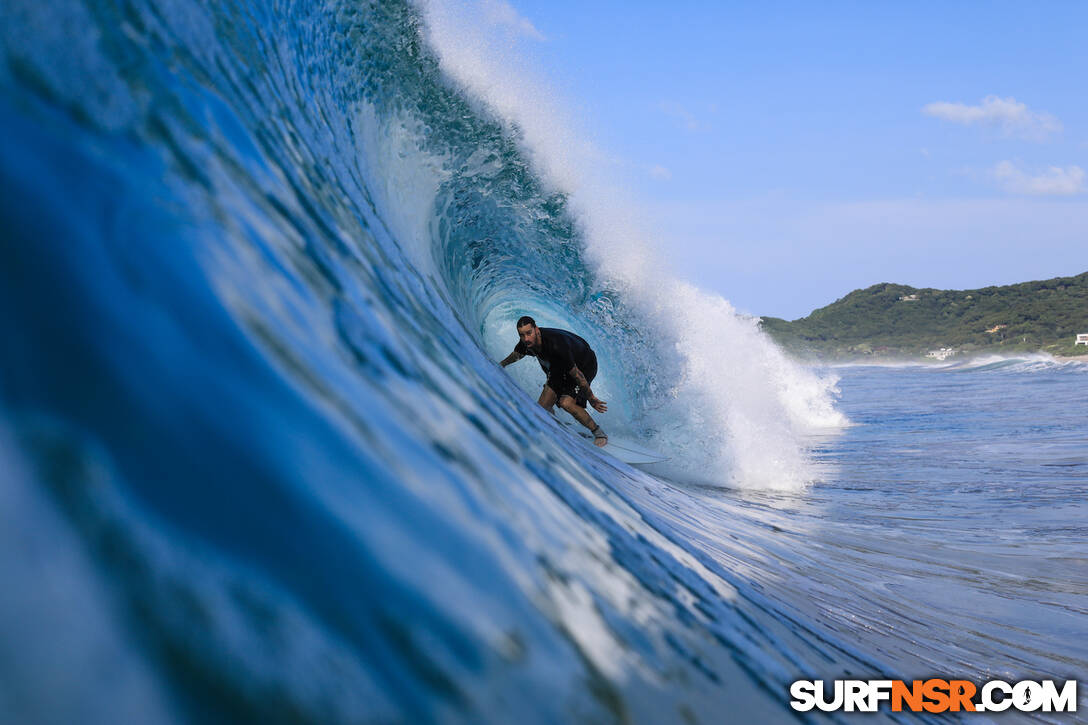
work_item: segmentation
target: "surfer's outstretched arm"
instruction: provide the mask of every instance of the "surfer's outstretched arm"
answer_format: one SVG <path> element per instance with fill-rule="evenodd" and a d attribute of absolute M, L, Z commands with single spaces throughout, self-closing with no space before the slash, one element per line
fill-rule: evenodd
<path fill-rule="evenodd" d="M 500 362 L 500 366 L 504 368 L 509 365 L 523 358 L 525 356 L 515 350 L 509 355 Z"/>

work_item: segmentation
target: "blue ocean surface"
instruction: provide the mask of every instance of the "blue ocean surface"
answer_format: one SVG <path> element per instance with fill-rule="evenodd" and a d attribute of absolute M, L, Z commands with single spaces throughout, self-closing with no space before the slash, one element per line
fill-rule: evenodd
<path fill-rule="evenodd" d="M 532 91 L 508 82 L 510 65 L 471 35 L 455 3 L 342 0 L 5 0 L 0 11 L 0 707 L 0 723 L 653 723 L 794 722 L 787 689 L 793 680 L 855 678 L 1076 679 L 1088 674 L 1088 364 L 1034 357 L 928 366 L 809 368 L 792 361 L 725 300 L 667 276 L 609 189 L 577 162 L 582 155 Z M 543 376 L 531 360 L 502 370 L 496 363 L 517 343 L 514 321 L 524 313 L 587 338 L 602 364 L 593 389 L 609 403 L 607 430 L 670 456 L 669 462 L 634 469 L 594 447 L 535 404 Z M 1066 722 L 1086 717 L 1080 713 L 1012 716 Z M 886 712 L 870 719 L 926 719 Z"/>

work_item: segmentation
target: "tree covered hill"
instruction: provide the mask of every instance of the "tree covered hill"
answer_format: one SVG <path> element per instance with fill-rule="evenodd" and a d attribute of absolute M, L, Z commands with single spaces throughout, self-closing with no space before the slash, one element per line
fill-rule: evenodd
<path fill-rule="evenodd" d="M 771 317 L 761 318 L 762 327 L 780 344 L 799 355 L 830 358 L 856 358 L 869 355 L 885 357 L 914 357 L 939 348 L 954 348 L 958 353 L 1042 351 L 1062 355 L 1085 354 L 1088 348 L 1072 346 L 1077 333 L 1088 333 L 1088 272 L 1075 276 L 971 290 L 920 289 L 886 282 L 856 291 L 793 322 Z"/>

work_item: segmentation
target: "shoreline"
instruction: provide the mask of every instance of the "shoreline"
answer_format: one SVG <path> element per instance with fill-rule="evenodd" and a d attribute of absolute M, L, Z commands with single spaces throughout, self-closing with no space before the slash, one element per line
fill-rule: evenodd
<path fill-rule="evenodd" d="M 1032 356 L 1042 356 L 1062 363 L 1071 362 L 1088 363 L 1088 353 L 1080 355 L 1066 356 L 1043 351 L 1021 351 L 1020 355 L 1008 352 L 996 353 L 988 351 L 977 351 L 973 354 L 951 356 L 945 360 L 938 360 L 915 357 L 898 358 L 894 357 L 872 356 L 844 358 L 794 357 L 799 364 L 833 365 L 854 365 L 891 366 L 916 365 L 942 367 L 959 363 L 968 363 L 991 356 L 1008 359 L 1014 359 Z"/>

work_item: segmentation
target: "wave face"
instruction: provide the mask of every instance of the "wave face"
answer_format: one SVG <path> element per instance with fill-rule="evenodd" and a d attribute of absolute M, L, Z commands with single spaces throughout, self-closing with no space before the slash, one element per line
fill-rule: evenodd
<path fill-rule="evenodd" d="M 776 660 L 746 653 L 751 628 L 730 602 L 736 593 L 626 502 L 630 491 L 662 484 L 589 449 L 534 405 L 539 373 L 524 363 L 510 378 L 491 361 L 514 344 L 513 321 L 525 311 L 586 336 L 604 362 L 597 389 L 612 405 L 607 424 L 671 449 L 680 472 L 712 469 L 710 484 L 797 488 L 807 475 L 793 424 L 780 426 L 773 364 L 805 381 L 769 347 L 758 372 L 730 357 L 750 387 L 744 408 L 698 405 L 707 356 L 680 325 L 664 325 L 639 287 L 607 282 L 589 255 L 585 221 L 561 187 L 544 179 L 520 130 L 452 80 L 427 42 L 423 14 L 404 2 L 16 1 L 4 4 L 0 167 L 4 232 L 0 328 L 4 335 L 0 453 L 13 485 L 3 511 L 39 557 L 63 562 L 69 597 L 93 626 L 70 622 L 71 652 L 51 635 L 66 615 L 23 559 L 8 554 L 7 577 L 27 590 L 3 625 L 5 658 L 30 649 L 55 666 L 71 658 L 73 674 L 102 661 L 126 686 L 97 686 L 77 673 L 60 682 L 22 670 L 12 718 L 110 720 L 124 712 L 143 720 L 368 721 L 624 719 L 709 712 L 726 682 L 741 709 L 781 711 L 765 691 L 781 678 Z M 753 324 L 724 311 L 733 328 L 762 344 Z M 681 703 L 670 693 L 679 682 L 689 693 Z"/>
<path fill-rule="evenodd" d="M 409 722 L 716 721 L 724 710 L 748 721 L 786 719 L 784 684 L 806 672 L 887 671 L 876 647 L 857 647 L 785 600 L 795 573 L 774 564 L 784 528 L 800 536 L 815 518 L 791 525 L 788 512 L 823 471 L 805 431 L 839 429 L 847 420 L 831 405 L 832 381 L 795 367 L 726 302 L 654 273 L 653 257 L 609 220 L 604 187 L 564 165 L 520 103 L 489 95 L 476 66 L 457 54 L 448 7 L 351 0 L 272 2 L 177 0 L 8 0 L 0 11 L 1 221 L 0 356 L 0 571 L 11 594 L 0 613 L 0 718 L 14 722 Z M 525 313 L 586 336 L 604 363 L 595 388 L 611 404 L 606 424 L 674 455 L 663 480 L 621 465 L 563 429 L 534 402 L 541 375 L 527 362 L 502 372 L 493 362 L 514 344 L 513 320 Z"/>

